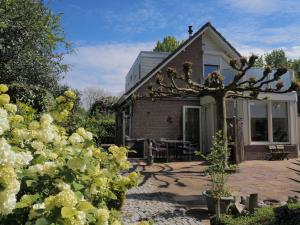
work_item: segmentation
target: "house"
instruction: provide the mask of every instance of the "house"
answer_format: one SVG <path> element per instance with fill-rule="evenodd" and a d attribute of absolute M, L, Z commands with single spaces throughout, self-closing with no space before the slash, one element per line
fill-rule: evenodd
<path fill-rule="evenodd" d="M 153 101 L 149 98 L 136 98 L 135 95 L 147 96 L 149 83 L 155 83 L 155 74 L 161 70 L 164 75 L 167 68 L 172 67 L 181 72 L 183 62 L 188 61 L 193 63 L 192 80 L 199 82 L 203 82 L 206 76 L 211 72 L 219 70 L 224 77 L 225 84 L 233 79 L 235 73 L 228 63 L 233 58 L 240 58 L 241 54 L 213 27 L 211 23 L 206 23 L 187 40 L 172 53 L 158 52 L 141 52 L 126 76 L 126 86 L 125 93 L 119 100 L 117 106 L 117 143 L 125 145 L 127 140 L 134 139 L 158 139 L 162 138 L 171 139 L 181 139 L 190 141 L 196 144 L 202 152 L 208 152 L 211 145 L 212 137 L 216 131 L 216 120 L 217 116 L 214 98 L 207 96 L 200 98 L 163 98 Z M 269 100 L 258 101 L 241 99 L 227 101 L 228 109 L 227 115 L 229 135 L 234 148 L 234 156 L 238 161 L 260 159 L 264 159 L 269 151 L 269 146 L 280 145 L 290 152 L 290 157 L 297 157 L 299 147 L 297 121 L 297 95 L 294 91 L 286 94 L 266 94 Z M 282 76 L 285 86 L 289 86 L 294 76 L 291 70 Z M 248 71 L 247 76 L 261 76 L 263 71 L 257 67 Z M 143 153 L 147 156 L 147 150 Z"/>

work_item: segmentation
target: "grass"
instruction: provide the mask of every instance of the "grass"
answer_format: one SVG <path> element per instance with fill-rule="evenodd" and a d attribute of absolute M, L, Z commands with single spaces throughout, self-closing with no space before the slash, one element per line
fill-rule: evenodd
<path fill-rule="evenodd" d="M 300 225 L 300 221 L 296 221 L 297 219 L 293 221 L 286 221 L 282 223 L 276 223 L 275 215 L 274 212 L 273 207 L 265 207 L 257 209 L 253 215 L 247 216 L 234 217 L 230 215 L 222 215 L 219 222 L 216 224 L 221 225 Z M 296 209 L 300 208 L 300 203 L 296 203 L 298 204 L 290 204 L 288 205 L 289 209 Z"/>

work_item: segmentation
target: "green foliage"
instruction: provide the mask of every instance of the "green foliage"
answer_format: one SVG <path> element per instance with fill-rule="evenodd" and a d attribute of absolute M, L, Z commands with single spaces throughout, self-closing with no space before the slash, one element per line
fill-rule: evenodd
<path fill-rule="evenodd" d="M 291 70 L 292 68 L 295 72 L 295 74 L 298 79 L 300 78 L 300 59 L 293 59 L 295 60 L 290 60 L 289 62 Z"/>
<path fill-rule="evenodd" d="M 115 132 L 115 118 L 114 114 L 99 114 L 96 116 L 94 116 L 87 118 L 86 122 L 86 126 L 88 130 L 89 130 L 95 135 L 94 138 L 95 141 L 98 145 L 106 143 L 110 143 L 110 145 L 113 140 L 114 142 Z"/>
<path fill-rule="evenodd" d="M 287 67 L 288 65 L 288 61 L 284 50 L 282 49 L 277 49 L 273 50 L 269 53 L 265 55 L 265 63 L 273 68 L 279 69 L 277 68 Z"/>
<path fill-rule="evenodd" d="M 175 39 L 177 38 L 170 36 L 165 36 L 162 42 L 158 41 L 157 42 L 155 48 L 154 47 L 153 51 L 160 52 L 172 52 L 177 48 L 183 43 L 183 41 L 179 41 Z"/>
<path fill-rule="evenodd" d="M 90 110 L 90 115 L 94 116 L 100 113 L 113 113 L 114 109 L 113 108 L 114 104 L 117 102 L 118 98 L 119 97 L 113 96 L 110 96 L 106 97 L 102 97 L 95 101 L 91 107 Z"/>
<path fill-rule="evenodd" d="M 282 49 L 276 49 L 268 53 L 263 56 L 259 56 L 254 65 L 254 67 L 263 68 L 266 64 L 269 65 L 274 68 L 286 67 L 295 71 L 295 74 L 298 79 L 300 76 L 300 59 L 291 59 L 289 60 L 287 59 L 285 51 Z"/>
<path fill-rule="evenodd" d="M 32 84 L 40 86 L 53 92 L 57 88 L 61 72 L 67 71 L 67 65 L 62 63 L 63 55 L 70 51 L 70 44 L 65 41 L 65 35 L 60 24 L 60 15 L 52 13 L 49 7 L 44 4 L 43 1 L 29 0 L 1 0 L 0 3 L 0 59 L 0 83 L 11 84 L 15 82 L 25 84 Z"/>
<path fill-rule="evenodd" d="M 48 91 L 47 90 L 37 86 L 25 84 L 21 84 L 15 83 L 9 86 L 8 94 L 11 96 L 11 101 L 14 103 L 20 102 L 28 104 L 30 106 L 38 112 L 38 113 L 50 111 L 55 105 L 55 100 L 52 94 Z"/>
<path fill-rule="evenodd" d="M 259 56 L 257 60 L 255 62 L 254 67 L 261 68 L 265 67 L 264 66 L 264 57 L 263 56 Z"/>
<path fill-rule="evenodd" d="M 265 207 L 257 209 L 253 215 L 245 216 L 234 217 L 230 215 L 222 215 L 220 219 L 216 224 L 217 225 L 299 225 L 300 223 L 299 221 L 294 220 L 282 222 L 280 223 L 276 222 L 276 220 L 273 207 Z M 289 209 L 298 209 L 300 208 L 300 204 L 290 204 L 288 205 Z"/>
<path fill-rule="evenodd" d="M 209 164 L 207 172 L 209 173 L 211 179 L 212 185 L 212 189 L 210 192 L 213 196 L 218 198 L 223 197 L 230 196 L 230 193 L 226 190 L 225 185 L 227 163 L 228 155 L 229 157 L 228 152 L 229 152 L 225 144 L 223 137 L 222 131 L 217 131 L 214 137 L 213 136 L 212 146 L 210 150 L 210 152 L 207 156 L 203 155 L 203 157 L 207 160 Z"/>

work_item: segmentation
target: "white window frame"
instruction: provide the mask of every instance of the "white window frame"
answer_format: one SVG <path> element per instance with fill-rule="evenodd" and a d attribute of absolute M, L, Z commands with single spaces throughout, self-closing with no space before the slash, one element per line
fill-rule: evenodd
<path fill-rule="evenodd" d="M 260 145 L 279 144 L 290 144 L 291 142 L 291 118 L 290 105 L 290 101 L 279 100 L 275 100 L 269 101 L 265 100 L 267 101 L 260 101 L 266 103 L 267 103 L 267 110 L 268 130 L 268 141 L 252 141 L 251 132 L 251 104 L 255 103 L 257 101 L 249 101 L 248 104 L 248 121 L 249 127 L 248 131 L 250 143 L 252 145 Z M 287 103 L 287 109 L 288 129 L 288 142 L 273 142 L 273 130 L 272 111 L 272 103 L 275 103 L 273 102 Z"/>
<path fill-rule="evenodd" d="M 186 129 L 185 125 L 186 119 L 186 113 L 185 115 L 186 109 L 190 109 L 189 108 L 199 109 L 199 146 L 203 145 L 202 144 L 202 138 L 201 121 L 201 106 L 183 106 L 183 115 L 182 126 L 183 136 L 182 134 L 183 141 L 186 141 L 185 133 Z"/>

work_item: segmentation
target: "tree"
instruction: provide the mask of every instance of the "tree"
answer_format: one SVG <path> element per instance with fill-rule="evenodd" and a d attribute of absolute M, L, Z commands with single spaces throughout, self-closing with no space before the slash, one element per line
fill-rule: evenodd
<path fill-rule="evenodd" d="M 295 60 L 290 60 L 289 62 L 290 68 L 294 70 L 295 74 L 298 79 L 300 78 L 300 59 L 293 59 Z"/>
<path fill-rule="evenodd" d="M 60 15 L 55 14 L 40 0 L 1 0 L 0 5 L 0 83 L 10 84 L 15 83 L 31 84 L 38 85 L 52 92 L 59 86 L 58 82 L 61 77 L 61 73 L 67 71 L 67 65 L 63 64 L 62 61 L 64 54 L 70 52 L 71 48 L 69 43 L 65 39 L 65 35 L 60 23 Z"/>
<path fill-rule="evenodd" d="M 154 47 L 153 51 L 160 52 L 172 52 L 181 45 L 182 41 L 180 41 L 176 40 L 176 38 L 172 36 L 165 36 L 162 42 L 158 41 L 157 42 L 155 48 Z"/>
<path fill-rule="evenodd" d="M 86 109 L 90 110 L 92 106 L 96 101 L 97 100 L 103 97 L 107 97 L 109 95 L 103 89 L 96 87 L 95 87 L 89 86 L 91 87 L 86 87 L 83 91 L 83 102 L 86 108 Z"/>
<path fill-rule="evenodd" d="M 95 115 L 101 113 L 107 114 L 115 112 L 114 111 L 114 107 L 113 109 L 114 104 L 118 101 L 118 97 L 114 96 L 110 96 L 104 97 L 102 96 L 93 103 L 90 109 L 90 115 Z"/>
<path fill-rule="evenodd" d="M 228 143 L 227 130 L 226 99 L 230 98 L 257 99 L 259 98 L 259 93 L 285 93 L 300 89 L 300 83 L 296 80 L 291 83 L 290 87 L 284 90 L 282 90 L 284 83 L 280 80 L 281 76 L 287 72 L 287 68 L 278 68 L 271 78 L 272 70 L 271 66 L 266 66 L 261 77 L 260 78 L 250 77 L 245 77 L 247 71 L 253 67 L 258 57 L 254 55 L 248 58 L 242 57 L 238 60 L 231 60 L 230 63 L 231 67 L 236 71 L 236 74 L 231 82 L 226 85 L 223 83 L 224 77 L 217 71 L 210 73 L 206 78 L 204 84 L 195 82 L 191 79 L 192 69 L 192 62 L 185 62 L 183 65 L 183 75 L 179 74 L 174 68 L 168 68 L 165 76 L 160 71 L 156 75 L 156 87 L 153 83 L 149 87 L 150 93 L 150 97 L 154 98 L 161 97 L 198 97 L 209 96 L 213 97 L 216 103 L 217 115 L 217 126 L 219 130 L 222 130 L 224 140 L 224 144 L 227 150 Z M 275 81 L 277 82 L 275 86 L 267 85 Z M 180 85 L 184 82 L 184 86 Z M 168 80 L 166 83 L 165 77 Z M 265 79 L 269 77 L 271 79 Z"/>
<path fill-rule="evenodd" d="M 267 65 L 272 66 L 270 67 L 274 68 L 288 67 L 288 61 L 284 50 L 282 49 L 275 49 L 265 55 L 264 59 Z"/>
<path fill-rule="evenodd" d="M 263 56 L 259 56 L 255 62 L 254 67 L 261 68 L 265 67 L 264 66 L 264 57 Z"/>

